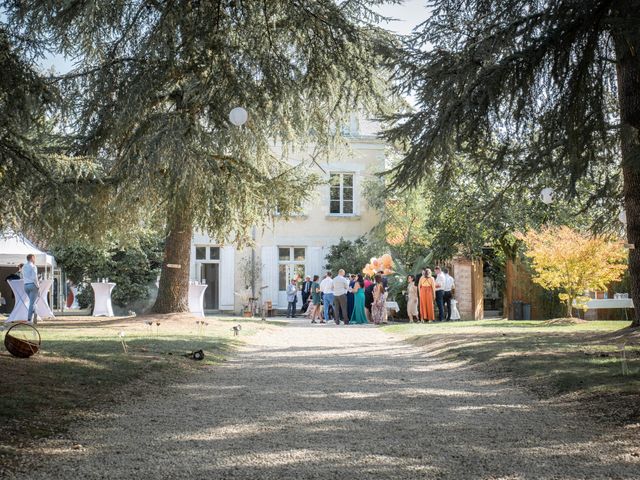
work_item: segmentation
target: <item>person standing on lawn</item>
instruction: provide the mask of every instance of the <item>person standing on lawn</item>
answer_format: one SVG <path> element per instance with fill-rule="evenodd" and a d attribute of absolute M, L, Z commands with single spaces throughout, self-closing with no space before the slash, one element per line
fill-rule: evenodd
<path fill-rule="evenodd" d="M 386 294 L 382 276 L 378 274 L 375 277 L 375 282 L 373 290 L 373 302 L 371 308 L 371 314 L 373 323 L 377 325 L 386 322 L 386 310 L 385 306 Z"/>
<path fill-rule="evenodd" d="M 453 277 L 449 275 L 449 271 L 448 268 L 444 268 L 443 271 L 445 280 L 443 286 L 444 295 L 443 299 L 446 310 L 446 322 L 451 320 L 452 309 L 451 304 L 452 306 L 452 291 L 455 287 L 455 282 Z"/>
<path fill-rule="evenodd" d="M 347 293 L 347 315 L 350 320 L 352 318 L 352 314 L 354 307 L 354 293 L 353 289 L 356 283 L 356 275 L 352 273 L 349 277 L 350 281 L 349 282 L 349 287 Z"/>
<path fill-rule="evenodd" d="M 425 268 L 420 279 L 419 284 L 420 317 L 423 322 L 427 322 L 435 320 L 434 306 L 435 294 L 435 283 L 429 268 Z"/>
<path fill-rule="evenodd" d="M 305 313 L 305 312 L 309 306 L 309 302 L 308 301 L 311 295 L 311 288 L 312 282 L 310 276 L 306 276 L 303 285 L 302 283 L 302 288 L 301 292 L 302 300 L 301 313 Z"/>
<path fill-rule="evenodd" d="M 365 312 L 365 293 L 364 280 L 361 274 L 359 274 L 353 286 L 354 304 L 352 314 L 350 318 L 350 324 L 367 324 L 368 322 Z"/>
<path fill-rule="evenodd" d="M 413 275 L 407 275 L 407 311 L 410 323 L 414 323 L 414 318 L 419 322 L 418 309 L 418 290 L 416 285 L 415 280 Z"/>
<path fill-rule="evenodd" d="M 24 290 L 29 299 L 29 306 L 27 316 L 27 321 L 30 322 L 37 323 L 37 316 L 35 313 L 35 307 L 38 297 L 39 289 L 39 285 L 37 267 L 35 264 L 35 255 L 30 254 L 26 256 L 27 262 L 23 267 L 22 272 L 24 283 Z"/>
<path fill-rule="evenodd" d="M 320 320 L 320 323 L 324 324 L 325 322 L 321 315 L 321 293 L 320 284 L 318 283 L 319 277 L 318 275 L 314 275 L 312 284 L 310 288 L 311 298 L 311 304 L 309 308 L 311 309 L 311 323 L 316 323 L 316 320 Z"/>
<path fill-rule="evenodd" d="M 296 311 L 297 295 L 298 289 L 296 280 L 292 279 L 286 290 L 288 305 L 287 314 L 287 318 L 295 318 Z"/>
<path fill-rule="evenodd" d="M 346 295 L 349 289 L 349 281 L 345 277 L 345 270 L 340 269 L 337 276 L 333 280 L 333 293 L 334 315 L 336 324 L 340 323 L 340 317 L 342 317 L 343 323 L 348 326 L 349 323 L 349 319 L 347 315 L 347 297 Z"/>
<path fill-rule="evenodd" d="M 435 266 L 435 271 L 436 276 L 435 283 L 435 299 L 438 310 L 438 321 L 442 322 L 444 319 L 444 285 L 446 280 L 444 274 L 439 266 Z"/>
<path fill-rule="evenodd" d="M 324 310 L 324 317 L 325 321 L 329 321 L 329 314 L 330 306 L 333 302 L 333 285 L 332 274 L 331 272 L 327 272 L 325 277 L 320 284 L 320 288 L 322 293 L 322 299 Z M 334 318 L 336 314 L 334 310 Z"/>

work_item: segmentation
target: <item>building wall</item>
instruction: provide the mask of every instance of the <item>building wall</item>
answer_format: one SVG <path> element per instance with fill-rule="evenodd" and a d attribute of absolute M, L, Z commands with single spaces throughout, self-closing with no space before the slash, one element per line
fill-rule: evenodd
<path fill-rule="evenodd" d="M 283 279 L 296 272 L 296 265 L 300 265 L 300 273 L 311 276 L 315 274 L 322 275 L 328 249 L 342 238 L 353 240 L 370 232 L 379 220 L 377 213 L 368 206 L 364 193 L 366 182 L 385 167 L 385 143 L 371 136 L 353 136 L 348 143 L 348 147 L 334 152 L 323 159 L 312 162 L 310 149 L 290 153 L 287 160 L 293 164 L 303 163 L 308 170 L 316 173 L 325 180 L 302 206 L 303 214 L 286 220 L 282 219 L 256 230 L 254 255 L 256 268 L 260 275 L 256 282 L 256 289 L 262 292 L 262 301 L 270 300 L 276 308 L 286 308 L 286 296 L 280 288 Z M 220 245 L 205 234 L 199 233 L 193 237 L 190 271 L 192 280 L 201 281 L 203 264 L 217 264 L 219 278 L 218 287 L 219 304 L 218 310 L 239 312 L 242 308 L 242 295 L 251 283 L 245 272 L 251 263 L 252 248 L 237 249 L 232 245 Z M 353 174 L 353 213 L 331 213 L 329 178 L 332 173 Z M 220 246 L 220 259 L 196 259 L 196 247 Z M 297 253 L 301 260 L 281 261 L 280 252 L 288 248 L 293 258 Z M 274 147 L 274 154 L 278 155 L 282 153 L 278 147 Z M 304 251 L 304 259 L 300 254 Z"/>

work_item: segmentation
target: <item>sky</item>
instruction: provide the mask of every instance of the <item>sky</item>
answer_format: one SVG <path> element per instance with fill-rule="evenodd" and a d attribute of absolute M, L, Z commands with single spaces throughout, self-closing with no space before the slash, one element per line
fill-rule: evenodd
<path fill-rule="evenodd" d="M 400 34 L 410 34 L 413 28 L 427 19 L 428 15 L 428 11 L 426 7 L 428 0 L 405 0 L 403 4 L 399 5 L 386 5 L 379 8 L 380 13 L 395 20 L 389 22 L 384 26 L 388 29 Z M 64 73 L 68 71 L 72 68 L 72 64 L 61 56 L 52 56 L 46 58 L 41 61 L 41 68 L 48 70 L 52 67 L 59 73 Z"/>
<path fill-rule="evenodd" d="M 401 34 L 410 34 L 413 28 L 426 20 L 429 12 L 426 6 L 428 0 L 407 0 L 401 5 L 387 5 L 379 8 L 379 11 L 386 16 L 394 18 L 398 20 L 386 24 L 386 28 Z"/>

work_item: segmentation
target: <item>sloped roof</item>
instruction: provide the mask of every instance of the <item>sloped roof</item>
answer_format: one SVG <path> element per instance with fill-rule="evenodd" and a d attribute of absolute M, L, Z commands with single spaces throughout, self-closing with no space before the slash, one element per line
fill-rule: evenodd
<path fill-rule="evenodd" d="M 54 257 L 39 249 L 30 241 L 22 235 L 11 233 L 4 233 L 0 232 L 0 266 L 12 266 L 26 262 L 26 256 L 29 254 L 34 254 L 36 258 L 36 264 L 41 266 L 48 265 L 55 266 L 55 261 Z"/>

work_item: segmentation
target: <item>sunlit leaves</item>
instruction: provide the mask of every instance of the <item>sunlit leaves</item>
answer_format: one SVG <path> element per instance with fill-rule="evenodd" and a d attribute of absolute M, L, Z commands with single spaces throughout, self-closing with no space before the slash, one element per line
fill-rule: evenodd
<path fill-rule="evenodd" d="M 607 237 L 585 234 L 562 225 L 561 227 L 550 227 L 537 231 L 531 230 L 520 236 L 527 248 L 526 254 L 530 259 L 535 274 L 533 281 L 547 290 L 561 290 L 560 297 L 567 305 L 567 310 L 570 317 L 574 300 L 578 301 L 578 306 L 584 305 L 584 296 L 587 291 L 606 290 L 609 284 L 620 279 L 627 268 L 626 259 L 627 255 L 622 242 Z"/>

